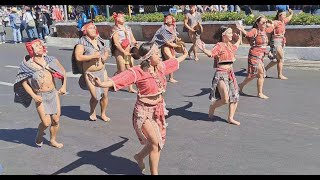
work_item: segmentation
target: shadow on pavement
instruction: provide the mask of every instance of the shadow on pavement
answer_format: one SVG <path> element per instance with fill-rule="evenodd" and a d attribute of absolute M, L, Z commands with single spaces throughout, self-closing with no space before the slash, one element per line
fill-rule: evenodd
<path fill-rule="evenodd" d="M 208 94 L 211 92 L 211 88 L 201 88 L 201 90 L 200 88 L 201 92 L 197 94 L 190 96 L 185 95 L 185 97 L 196 97 Z"/>
<path fill-rule="evenodd" d="M 37 132 L 37 128 L 26 128 L 22 129 L 0 129 L 0 140 L 14 143 L 19 144 L 24 144 L 33 147 L 37 147 L 35 143 L 35 139 Z M 44 144 L 48 143 L 48 142 L 44 137 L 43 140 Z"/>
<path fill-rule="evenodd" d="M 166 109 L 169 111 L 167 118 L 171 117 L 172 116 L 179 116 L 189 120 L 198 121 L 198 120 L 205 121 L 217 121 L 226 122 L 227 124 L 227 120 L 224 119 L 217 116 L 213 116 L 215 117 L 210 119 L 208 117 L 208 113 L 199 112 L 195 112 L 187 110 L 189 108 L 193 106 L 193 103 L 188 101 L 184 101 L 187 102 L 188 102 L 188 104 L 184 106 L 175 109 L 169 108 Z"/>
<path fill-rule="evenodd" d="M 69 48 L 61 48 L 58 50 L 65 51 L 73 51 L 73 49 Z"/>
<path fill-rule="evenodd" d="M 142 175 L 141 171 L 136 163 L 128 159 L 121 157 L 112 155 L 111 153 L 123 147 L 126 142 L 128 141 L 128 138 L 122 137 L 120 138 L 124 139 L 122 141 L 112 145 L 108 147 L 95 152 L 91 151 L 82 151 L 77 153 L 77 154 L 80 158 L 66 166 L 55 172 L 51 175 L 55 175 L 63 173 L 67 173 L 83 165 L 91 165 L 95 166 L 102 171 L 106 172 L 108 174 L 123 174 L 138 175 Z M 85 171 L 84 174 L 86 173 Z"/>
<path fill-rule="evenodd" d="M 89 112 L 81 110 L 80 107 L 81 106 L 61 106 L 61 116 L 65 116 L 71 118 L 71 119 L 82 120 L 89 120 Z"/>
<path fill-rule="evenodd" d="M 244 68 L 240 68 L 242 69 L 236 72 L 235 73 L 236 76 L 241 76 L 246 77 L 247 76 L 246 69 Z"/>

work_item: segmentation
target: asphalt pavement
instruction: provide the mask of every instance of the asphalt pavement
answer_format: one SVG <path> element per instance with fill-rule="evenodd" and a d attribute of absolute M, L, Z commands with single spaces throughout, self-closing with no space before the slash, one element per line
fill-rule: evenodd
<path fill-rule="evenodd" d="M 320 63 L 316 61 L 286 60 L 284 74 L 290 79 L 286 80 L 276 80 L 276 68 L 272 69 L 267 74 L 272 78 L 265 79 L 264 93 L 270 97 L 267 101 L 256 97 L 256 80 L 249 84 L 244 90 L 245 95 L 241 96 L 235 118 L 241 122 L 240 126 L 231 125 L 226 122 L 228 111 L 228 106 L 224 106 L 216 110 L 216 120 L 208 120 L 207 115 L 209 103 L 208 97 L 214 72 L 212 67 L 213 61 L 202 54 L 199 61 L 187 60 L 181 63 L 179 70 L 175 73 L 175 77 L 179 82 L 175 84 L 169 83 L 165 97 L 168 111 L 169 109 L 167 136 L 167 140 L 161 155 L 159 166 L 159 174 L 279 174 L 319 174 L 320 162 L 319 150 L 320 146 L 320 120 L 319 111 L 320 99 L 319 95 Z M 57 57 L 65 67 L 68 72 L 67 90 L 69 94 L 61 97 L 62 112 L 60 129 L 57 140 L 65 144 L 61 150 L 49 146 L 49 133 L 47 129 L 43 147 L 39 148 L 35 147 L 34 140 L 40 120 L 33 104 L 27 109 L 20 105 L 13 102 L 13 85 L 19 64 L 26 52 L 23 44 L 12 44 L 8 43 L 0 45 L 0 160 L 4 175 L 19 174 L 140 174 L 133 155 L 142 148 L 133 129 L 131 118 L 136 96 L 126 91 L 110 92 L 107 113 L 112 122 L 107 123 L 100 120 L 94 122 L 88 121 L 89 101 L 89 93 L 80 89 L 78 85 L 78 76 L 72 75 L 71 70 L 71 48 L 48 46 L 48 54 Z M 238 55 L 234 68 L 239 83 L 245 78 L 247 65 L 246 57 Z M 116 71 L 115 60 L 112 56 L 106 66 L 109 76 Z M 144 174 L 151 174 L 148 169 Z M 148 158 L 144 161 L 148 165 Z"/>

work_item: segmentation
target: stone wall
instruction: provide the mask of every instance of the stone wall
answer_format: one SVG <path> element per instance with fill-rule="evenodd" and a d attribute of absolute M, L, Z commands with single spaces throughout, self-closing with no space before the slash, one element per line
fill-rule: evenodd
<path fill-rule="evenodd" d="M 320 47 L 320 25 L 288 25 L 286 29 L 287 46 L 318 47 Z M 147 41 L 151 40 L 153 36 L 162 23 L 146 22 L 131 22 L 126 24 L 132 28 L 133 33 L 135 37 L 138 41 Z M 203 23 L 204 32 L 202 33 L 201 38 L 205 43 L 210 44 L 214 44 L 216 43 L 213 37 L 214 33 L 218 30 L 221 25 L 226 25 L 231 27 L 235 32 L 239 33 L 235 25 L 237 21 L 209 21 Z M 57 23 L 56 26 L 57 36 L 64 38 L 78 38 L 78 31 L 76 27 L 76 23 Z M 109 39 L 112 26 L 115 24 L 109 23 L 104 22 L 102 23 L 96 23 L 98 29 L 101 37 L 105 39 Z M 190 40 L 188 36 L 187 32 L 183 32 L 183 23 L 178 21 L 177 25 L 177 29 L 183 41 L 190 44 Z M 248 42 L 246 38 L 244 38 L 242 43 L 247 44 Z M 245 30 L 250 30 L 252 26 L 247 26 Z"/>

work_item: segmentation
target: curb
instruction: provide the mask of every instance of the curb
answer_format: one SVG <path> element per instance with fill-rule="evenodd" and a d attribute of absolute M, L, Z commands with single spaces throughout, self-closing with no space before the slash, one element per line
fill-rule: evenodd
<path fill-rule="evenodd" d="M 320 61 L 320 47 L 285 47 L 285 59 L 296 60 L 303 60 Z M 49 46 L 56 46 L 60 47 L 73 48 L 76 43 L 78 39 L 79 38 L 66 38 L 52 37 L 48 37 L 46 41 L 48 47 Z M 241 45 L 238 50 L 237 55 L 240 56 L 247 56 L 250 46 L 248 45 Z M 205 48 L 210 49 L 215 45 L 213 44 L 207 44 Z M 190 48 L 192 44 L 190 43 L 186 43 L 187 50 L 188 49 Z M 108 47 L 109 47 L 110 42 L 111 41 L 107 40 L 105 41 Z"/>

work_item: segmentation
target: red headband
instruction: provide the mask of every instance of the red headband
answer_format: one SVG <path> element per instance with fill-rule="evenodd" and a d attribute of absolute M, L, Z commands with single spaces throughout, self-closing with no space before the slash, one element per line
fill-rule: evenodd
<path fill-rule="evenodd" d="M 25 45 L 28 52 L 30 56 L 30 57 L 34 57 L 34 50 L 32 46 L 34 44 L 38 42 L 40 42 L 42 44 L 44 53 L 46 53 L 47 49 L 46 51 L 46 48 L 43 43 L 40 39 L 36 39 L 30 42 L 26 42 Z"/>
<path fill-rule="evenodd" d="M 95 23 L 91 22 L 86 24 L 82 27 L 81 31 L 82 31 L 84 35 L 87 35 L 87 28 L 91 25 L 93 25 L 94 26 L 96 30 L 96 34 L 99 35 L 99 33 L 97 27 L 93 24 Z"/>
<path fill-rule="evenodd" d="M 168 22 L 169 18 L 171 18 L 173 26 L 174 24 L 175 26 L 176 21 L 174 17 L 171 15 L 169 15 L 165 17 L 164 22 L 166 25 Z"/>
<path fill-rule="evenodd" d="M 118 23 L 118 18 L 120 18 L 124 16 L 124 14 L 122 13 L 116 13 L 114 12 L 112 16 L 113 16 L 115 24 L 117 25 Z"/>

